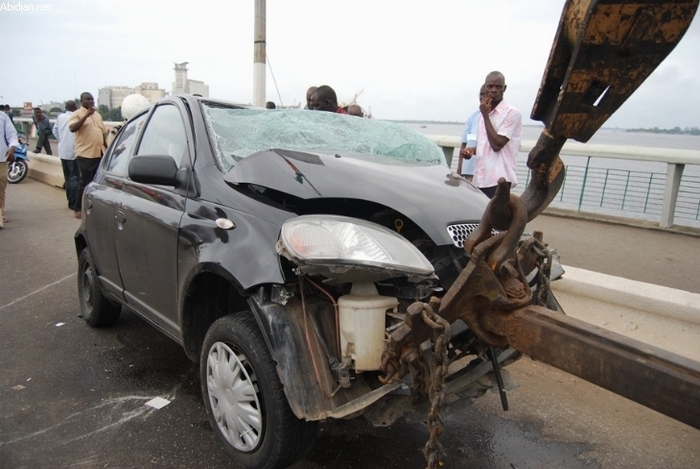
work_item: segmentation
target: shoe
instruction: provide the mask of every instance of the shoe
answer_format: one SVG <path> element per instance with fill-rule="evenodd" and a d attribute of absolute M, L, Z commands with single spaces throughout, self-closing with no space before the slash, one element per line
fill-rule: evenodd
<path fill-rule="evenodd" d="M 81 211 L 74 211 L 74 215 L 75 217 L 80 219 L 81 217 L 82 219 L 82 215 Z"/>

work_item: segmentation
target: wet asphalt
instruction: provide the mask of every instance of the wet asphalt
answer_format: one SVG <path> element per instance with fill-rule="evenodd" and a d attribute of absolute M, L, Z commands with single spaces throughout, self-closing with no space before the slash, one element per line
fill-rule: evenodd
<path fill-rule="evenodd" d="M 179 346 L 126 310 L 115 327 L 93 330 L 80 317 L 76 283 L 77 257 L 71 239 L 79 223 L 67 208 L 63 191 L 29 179 L 9 187 L 6 214 L 10 220 L 0 234 L 0 468 L 235 468 L 223 451 L 207 421 L 201 395 L 197 365 L 189 361 Z M 509 392 L 510 411 L 502 412 L 498 395 L 488 394 L 463 412 L 447 419 L 442 441 L 447 451 L 444 468 L 697 468 L 700 457 L 700 432 L 546 365 L 524 358 L 507 369 L 519 388 Z M 429 433 L 424 425 L 399 423 L 389 428 L 373 428 L 362 419 L 322 423 L 314 447 L 293 469 L 425 468 L 421 451 Z M 581 229 L 594 230 L 588 222 L 542 217 L 542 227 L 551 233 L 573 231 L 559 240 L 563 252 L 573 252 L 584 244 Z M 694 275 L 699 269 L 688 261 L 687 251 L 657 247 L 630 269 L 639 275 L 659 263 L 654 254 L 693 270 L 682 273 L 674 284 Z M 668 234 L 670 245 L 697 246 L 698 238 Z M 144 404 L 155 396 L 171 401 L 159 411 Z M 586 269 L 592 255 L 581 255 L 575 266 Z M 629 244 L 631 233 L 622 233 L 618 250 Z M 602 244 L 589 234 L 585 236 L 598 250 Z M 609 269 L 615 270 L 620 262 L 611 258 Z"/>

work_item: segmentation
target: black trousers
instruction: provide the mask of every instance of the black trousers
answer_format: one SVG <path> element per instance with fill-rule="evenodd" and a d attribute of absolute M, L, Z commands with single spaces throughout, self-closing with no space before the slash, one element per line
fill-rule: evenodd
<path fill-rule="evenodd" d="M 40 153 L 42 148 L 44 148 L 47 155 L 52 155 L 52 151 L 49 137 L 51 134 L 47 134 L 43 132 L 39 132 L 37 139 L 37 145 L 35 153 Z"/>
<path fill-rule="evenodd" d="M 75 160 L 71 160 L 61 159 L 62 168 L 64 177 L 66 196 L 68 204 L 68 208 L 77 212 L 76 205 L 78 199 L 77 194 L 79 186 L 80 176 L 80 172 L 78 162 Z"/>
<path fill-rule="evenodd" d="M 81 211 L 83 194 L 86 186 L 93 180 L 99 166 L 102 157 L 96 158 L 87 158 L 79 156 L 76 159 L 78 164 L 80 175 L 80 180 L 76 194 L 75 211 Z"/>

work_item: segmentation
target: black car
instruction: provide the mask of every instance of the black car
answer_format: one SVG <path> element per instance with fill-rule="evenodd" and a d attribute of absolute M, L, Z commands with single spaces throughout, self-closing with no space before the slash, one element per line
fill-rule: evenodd
<path fill-rule="evenodd" d="M 212 426 L 227 450 L 243 468 L 283 468 L 300 458 L 311 445 L 318 420 L 364 416 L 375 425 L 389 425 L 400 417 L 424 420 L 430 404 L 412 392 L 411 376 L 392 383 L 383 378 L 382 357 L 389 333 L 402 324 L 408 304 L 444 294 L 469 260 L 461 244 L 480 219 L 489 201 L 480 191 L 447 167 L 442 151 L 426 137 L 404 125 L 324 112 L 256 109 L 195 96 L 167 97 L 128 120 L 108 149 L 95 178 L 84 193 L 82 224 L 74 237 L 80 265 L 78 287 L 83 316 L 91 326 L 108 326 L 118 320 L 121 308 L 126 306 L 181 345 L 189 358 L 200 364 L 203 398 Z M 488 390 L 488 360 L 469 329 L 460 321 L 452 326 L 450 344 L 452 385 L 446 389 L 445 404 L 467 404 Z"/>

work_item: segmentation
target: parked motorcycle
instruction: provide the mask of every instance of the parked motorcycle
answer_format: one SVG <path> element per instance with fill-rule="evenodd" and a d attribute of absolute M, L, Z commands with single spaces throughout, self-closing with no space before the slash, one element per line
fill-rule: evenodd
<path fill-rule="evenodd" d="M 15 147 L 14 160 L 8 163 L 7 178 L 8 182 L 15 185 L 25 179 L 29 172 L 29 158 L 27 154 L 26 138 L 22 135 L 18 135 L 19 146 Z"/>

